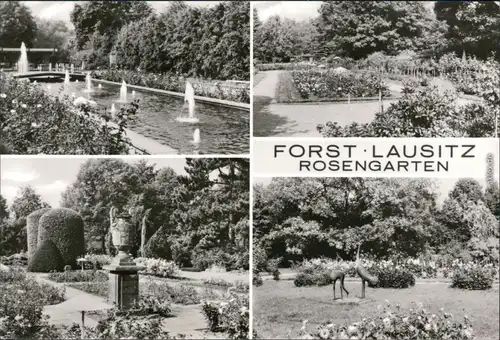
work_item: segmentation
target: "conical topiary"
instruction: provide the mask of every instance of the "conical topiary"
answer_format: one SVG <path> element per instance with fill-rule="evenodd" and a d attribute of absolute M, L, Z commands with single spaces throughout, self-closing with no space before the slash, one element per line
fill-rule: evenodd
<path fill-rule="evenodd" d="M 46 240 L 41 243 L 31 259 L 28 264 L 28 272 L 40 272 L 47 273 L 53 271 L 62 271 L 64 268 L 64 261 L 61 254 L 59 250 L 52 240 Z"/>

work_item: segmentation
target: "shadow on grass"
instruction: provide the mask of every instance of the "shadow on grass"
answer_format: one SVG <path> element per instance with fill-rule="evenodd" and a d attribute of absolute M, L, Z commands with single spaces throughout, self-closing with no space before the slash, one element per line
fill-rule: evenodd
<path fill-rule="evenodd" d="M 253 136 L 258 137 L 267 137 L 271 136 L 276 135 L 276 128 L 287 123 L 287 119 L 281 116 L 270 113 L 269 106 L 273 98 L 265 96 L 253 96 Z"/>

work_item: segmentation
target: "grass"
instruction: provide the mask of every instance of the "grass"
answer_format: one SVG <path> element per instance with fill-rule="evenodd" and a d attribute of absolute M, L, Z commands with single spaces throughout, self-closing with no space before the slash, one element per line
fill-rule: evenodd
<path fill-rule="evenodd" d="M 257 84 L 265 78 L 266 74 L 263 72 L 259 72 L 255 74 L 253 80 L 253 87 L 257 86 Z"/>
<path fill-rule="evenodd" d="M 254 287 L 254 328 L 261 338 L 285 338 L 290 330 L 292 336 L 297 336 L 304 320 L 309 320 L 309 330 L 323 322 L 332 321 L 337 324 L 352 323 L 377 314 L 377 305 L 383 305 L 386 299 L 393 305 L 400 304 L 402 308 L 410 308 L 412 301 L 421 302 L 426 309 L 435 313 L 442 308 L 458 319 L 466 315 L 472 320 L 475 335 L 477 339 L 498 339 L 499 329 L 499 312 L 498 285 L 488 291 L 468 291 L 450 288 L 448 284 L 418 284 L 414 287 L 407 289 L 376 289 L 366 288 L 366 301 L 360 304 L 354 303 L 339 303 L 333 301 L 332 286 L 295 288 L 292 281 L 271 281 L 265 281 L 262 287 Z M 361 289 L 360 282 L 346 282 L 346 288 L 350 293 L 349 298 L 359 296 Z"/>
<path fill-rule="evenodd" d="M 290 72 L 285 71 L 278 73 L 278 81 L 276 87 L 275 99 L 277 103 L 295 102 L 299 101 L 299 103 L 302 99 L 295 85 L 292 77 Z"/>

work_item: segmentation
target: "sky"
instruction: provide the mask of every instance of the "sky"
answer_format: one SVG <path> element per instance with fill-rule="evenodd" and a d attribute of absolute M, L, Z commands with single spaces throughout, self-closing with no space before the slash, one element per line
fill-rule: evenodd
<path fill-rule="evenodd" d="M 280 17 L 298 20 L 306 20 L 317 16 L 319 7 L 321 6 L 322 1 L 257 1 L 252 3 L 255 9 L 257 10 L 260 20 L 265 20 L 271 16 L 275 15 L 279 15 Z M 432 9 L 432 1 L 425 1 L 426 5 L 429 9 Z"/>
<path fill-rule="evenodd" d="M 433 179 L 437 186 L 438 193 L 437 202 L 438 204 L 442 204 L 444 200 L 448 197 L 448 193 L 452 190 L 455 184 L 460 178 L 436 178 Z M 265 177 L 254 177 L 253 182 L 255 184 L 262 184 L 266 186 L 271 183 L 272 177 L 263 178 Z M 484 189 L 486 186 L 486 178 L 475 178 L 481 185 Z M 499 177 L 496 177 L 497 182 Z"/>
<path fill-rule="evenodd" d="M 41 157 L 33 158 L 12 156 L 10 157 L 2 156 L 1 161 L 1 168 L 0 172 L 1 176 L 0 187 L 2 196 L 6 199 L 9 206 L 17 195 L 20 188 L 26 185 L 31 185 L 42 197 L 47 202 L 53 207 L 59 207 L 61 193 L 70 185 L 74 182 L 78 173 L 80 166 L 87 161 L 88 157 L 68 158 L 39 158 Z M 157 168 L 164 167 L 171 167 L 178 175 L 187 175 L 184 167 L 186 163 L 185 158 L 160 158 L 148 157 L 148 164 L 156 164 Z M 128 163 L 135 163 L 143 157 L 130 156 L 126 158 L 117 157 Z"/>
<path fill-rule="evenodd" d="M 31 9 L 34 16 L 49 20 L 62 20 L 70 24 L 70 15 L 75 3 L 81 3 L 84 1 L 21 1 Z M 168 1 L 145 1 L 151 4 L 152 7 L 158 11 L 162 11 L 168 5 Z M 211 6 L 220 2 L 221 1 L 185 1 L 189 4 L 195 6 Z"/>

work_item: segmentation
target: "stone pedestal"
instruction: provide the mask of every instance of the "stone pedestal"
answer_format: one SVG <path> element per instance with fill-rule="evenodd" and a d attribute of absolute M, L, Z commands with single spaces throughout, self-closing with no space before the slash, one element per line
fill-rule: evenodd
<path fill-rule="evenodd" d="M 108 295 L 110 302 L 115 303 L 118 308 L 124 310 L 130 309 L 139 296 L 139 278 L 138 271 L 143 269 L 143 267 L 137 266 L 126 254 L 120 253 L 113 261 L 110 265 L 102 267 L 109 272 L 109 282 L 108 280 L 109 288 Z"/>

